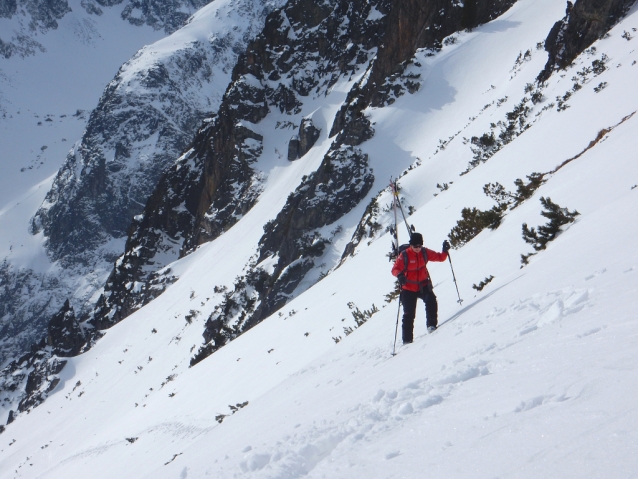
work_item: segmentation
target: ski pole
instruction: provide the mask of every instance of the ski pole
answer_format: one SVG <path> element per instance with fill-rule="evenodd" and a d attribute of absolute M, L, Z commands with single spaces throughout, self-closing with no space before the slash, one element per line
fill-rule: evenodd
<path fill-rule="evenodd" d="M 393 242 L 393 251 L 398 257 L 399 251 L 398 224 L 398 217 L 397 208 L 398 194 L 397 189 L 396 182 L 390 179 L 390 184 L 393 196 L 394 229 L 393 232 L 394 239 Z M 395 334 L 393 346 L 392 356 L 396 356 L 396 343 L 398 332 L 398 326 L 401 304 L 401 296 L 399 295 L 396 324 L 395 329 Z M 399 282 L 399 291 L 401 291 L 401 286 Z"/>
<path fill-rule="evenodd" d="M 451 268 L 456 289 L 458 298 L 459 298 L 458 301 L 461 306 L 463 301 L 460 297 L 460 295 L 457 282 L 454 271 L 451 259 L 451 256 L 448 251 L 448 259 L 450 263 Z"/>
<path fill-rule="evenodd" d="M 401 302 L 401 297 L 399 296 L 398 308 L 397 313 L 396 325 L 395 330 L 395 334 L 393 348 L 392 356 L 395 356 L 396 354 L 395 350 L 398 331 L 398 325 L 400 312 Z"/>

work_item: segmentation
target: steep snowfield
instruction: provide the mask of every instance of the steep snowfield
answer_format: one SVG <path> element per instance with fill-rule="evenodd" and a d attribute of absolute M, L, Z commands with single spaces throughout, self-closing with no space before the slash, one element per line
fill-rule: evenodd
<path fill-rule="evenodd" d="M 418 209 L 409 219 L 425 237 L 426 245 L 437 251 L 465 207 L 489 208 L 494 204 L 482 191 L 484 184 L 496 181 L 513 190 L 513 181 L 535 172 L 545 173 L 582 153 L 555 173 L 522 206 L 508 212 L 498 230 L 486 230 L 452 255 L 463 304 L 459 306 L 449 264 L 429 264 L 439 302 L 439 331 L 426 336 L 423 310 L 418 310 L 415 343 L 392 354 L 398 302 L 383 302 L 394 285 L 385 256 L 391 243 L 388 234 L 361 245 L 356 255 L 274 315 L 191 369 L 188 360 L 200 344 L 205 319 L 221 299 L 213 286 L 230 285 L 254 250 L 264 222 L 274 216 L 302 175 L 314 170 L 326 145 L 318 145 L 304 158 L 286 166 L 274 158 L 262 200 L 231 230 L 171 267 L 181 277 L 163 295 L 110 330 L 89 353 L 70 360 L 60 384 L 44 404 L 14 421 L 0 436 L 1 477 L 184 478 L 189 477 L 330 478 L 636 477 L 638 436 L 636 353 L 638 264 L 636 210 L 638 206 L 637 116 L 638 53 L 634 51 L 637 7 L 589 54 L 583 54 L 571 69 L 554 75 L 543 90 L 544 101 L 534 106 L 528 120 L 533 126 L 487 161 L 461 177 L 473 155 L 466 140 L 490 131 L 490 123 L 503 122 L 545 63 L 546 54 L 535 47 L 564 12 L 563 0 L 522 0 L 501 18 L 459 38 L 434 57 L 418 57 L 425 80 L 419 93 L 399 98 L 391 107 L 369 111 L 377 134 L 363 146 L 370 155 L 377 180 L 373 195 L 413 162 L 421 163 L 400 180 L 406 203 Z M 541 196 L 581 214 L 521 270 L 520 255 L 534 251 L 521 237 L 521 225 L 542 226 Z M 557 98 L 573 88 L 573 76 L 605 52 L 607 70 L 588 79 L 567 101 L 569 108 L 557 112 Z M 372 309 L 373 304 L 380 310 L 348 336 L 343 328 L 355 328 L 352 311 Z M 340 222 L 350 233 L 365 209 L 364 203 Z M 492 274 L 495 279 L 480 292 L 470 288 Z M 514 69 L 516 57 L 530 49 L 530 58 Z M 387 193 L 378 200 L 382 209 L 391 199 Z M 438 143 L 453 138 L 442 150 Z M 435 184 L 449 184 L 443 192 Z"/>

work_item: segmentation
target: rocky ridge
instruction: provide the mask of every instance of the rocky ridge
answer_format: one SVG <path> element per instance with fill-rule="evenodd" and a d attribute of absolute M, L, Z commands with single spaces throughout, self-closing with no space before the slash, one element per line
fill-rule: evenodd
<path fill-rule="evenodd" d="M 386 2 L 371 3 L 294 1 L 269 16 L 263 33 L 249 45 L 246 54 L 240 57 L 218 115 L 200 130 L 193 143 L 193 147 L 161 180 L 142 217 L 142 224 L 129 239 L 127 252 L 138 250 L 152 254 L 167 245 L 149 239 L 148 231 L 170 227 L 169 236 L 179 247 L 182 256 L 200 244 L 213 239 L 230 227 L 253 206 L 258 197 L 263 173 L 257 167 L 263 139 L 251 126 L 269 117 L 281 118 L 280 123 L 300 123 L 299 139 L 303 138 L 304 150 L 319 135 L 309 118 L 300 117 L 306 97 L 326 94 L 339 78 L 368 68 L 384 25 L 384 15 L 370 17 L 370 12 L 387 12 Z M 290 249 L 277 248 L 281 254 L 274 278 L 297 258 L 308 253 L 308 246 L 314 244 L 314 257 L 324 251 L 318 244 L 315 229 L 333 222 L 357 204 L 368 193 L 374 177 L 367 166 L 367 157 L 354 147 L 365 139 L 351 128 L 336 138 L 320 170 L 299 188 L 321 191 L 323 200 L 307 198 L 297 207 L 315 208 L 316 216 L 307 211 L 303 216 L 306 224 L 295 225 L 295 230 L 281 229 L 278 218 L 266 228 L 262 251 L 258 256 L 261 260 L 274 252 L 270 244 L 285 240 Z M 95 318 L 107 316 L 119 317 L 130 300 L 128 292 L 122 290 L 121 285 L 131 282 L 137 264 L 124 262 L 114 272 L 112 289 L 107 287 L 102 304 L 111 302 L 110 308 L 98 310 Z M 293 289 L 314 262 L 304 260 L 299 272 L 287 287 Z M 274 296 L 287 280 L 282 280 L 275 288 L 267 287 Z M 286 216 L 295 206 L 289 204 L 280 215 Z M 347 182 L 360 185 L 356 188 L 345 188 Z M 242 325 L 239 329 L 255 324 L 256 320 Z M 164 240 L 161 235 L 153 235 L 158 241 Z"/>

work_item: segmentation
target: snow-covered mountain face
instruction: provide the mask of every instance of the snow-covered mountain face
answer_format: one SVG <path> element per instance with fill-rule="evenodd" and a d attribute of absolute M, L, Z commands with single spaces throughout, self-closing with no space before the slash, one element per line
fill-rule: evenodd
<path fill-rule="evenodd" d="M 340 252 L 329 246 L 346 234 L 337 222 L 360 204 L 376 181 L 366 155 L 358 146 L 374 136 L 374 129 L 362 111 L 372 100 L 390 103 L 395 97 L 420 86 L 413 78 L 401 76 L 407 60 L 405 43 L 413 48 L 438 49 L 444 37 L 462 27 L 465 21 L 470 27 L 489 20 L 508 8 L 512 2 L 486 2 L 468 18 L 463 5 L 432 2 L 422 15 L 416 3 L 394 6 L 385 2 L 313 2 L 295 1 L 269 16 L 264 30 L 238 62 L 218 116 L 199 131 L 191 148 L 161 180 L 142 215 L 137 219 L 124 256 L 118 261 L 90 322 L 99 329 L 107 328 L 158 295 L 169 272 L 162 273 L 160 281 L 154 271 L 228 230 L 259 202 L 281 204 L 261 195 L 272 172 L 309 153 L 316 165 L 287 198 L 276 215 L 259 220 L 264 233 L 255 243 L 255 252 L 233 285 L 219 285 L 238 299 L 223 303 L 209 319 L 204 334 L 205 344 L 193 359 L 194 364 L 280 308 L 287 301 L 333 267 Z M 385 97 L 379 91 L 382 85 L 375 82 L 389 72 L 394 73 L 396 88 L 388 87 Z M 410 26 L 399 39 L 395 32 L 401 23 Z M 310 271 L 315 271 L 305 285 L 301 283 Z"/>
<path fill-rule="evenodd" d="M 23 352 L 44 335 L 48 320 L 68 298 L 79 313 L 92 306 L 94 293 L 102 287 L 115 260 L 123 251 L 127 230 L 133 216 L 141 212 L 162 171 L 179 156 L 204 118 L 217 111 L 237 57 L 248 41 L 261 31 L 266 14 L 282 3 L 275 1 L 261 2 L 230 0 L 215 2 L 194 15 L 184 28 L 158 42 L 144 48 L 122 66 L 113 80 L 107 85 L 97 106 L 89 115 L 81 113 L 82 119 L 88 122 L 80 140 L 73 146 L 39 209 L 28 224 L 21 222 L 19 227 L 32 233 L 37 240 L 38 267 L 24 267 L 24 262 L 18 263 L 8 254 L 0 272 L 6 287 L 1 294 L 2 322 L 2 362 Z M 42 267 L 43 240 L 50 267 Z"/>
<path fill-rule="evenodd" d="M 46 49 L 36 55 L 13 55 L 9 58 L 0 58 L 0 136 L 2 167 L 0 178 L 0 310 L 0 362 L 24 352 L 37 338 L 41 338 L 47 322 L 73 292 L 84 285 L 103 283 L 103 278 L 89 274 L 71 284 L 66 284 L 67 275 L 50 262 L 43 247 L 43 236 L 29 234 L 30 219 L 38 209 L 51 185 L 52 177 L 60 167 L 74 141 L 81 138 L 90 111 L 94 108 L 101 93 L 118 68 L 140 48 L 161 38 L 165 34 L 146 26 L 135 26 L 121 20 L 117 7 L 105 9 L 102 16 L 89 15 L 77 0 L 69 1 L 70 11 L 57 21 L 58 28 L 31 32 Z M 0 35 L 2 39 L 17 28 L 14 24 L 22 14 L 17 12 L 11 19 L 0 17 Z"/>
<path fill-rule="evenodd" d="M 60 22 L 64 17 L 81 8 L 84 14 L 76 18 L 75 28 L 84 32 L 87 38 L 100 33 L 97 23 L 94 19 L 105 14 L 105 10 L 115 9 L 122 19 L 135 26 L 147 25 L 155 29 L 171 33 L 183 26 L 186 21 L 194 12 L 209 2 L 200 0 L 192 1 L 171 0 L 150 2 L 115 0 L 83 0 L 79 3 L 66 0 L 7 0 L 0 5 L 0 21 L 3 27 L 0 39 L 0 56 L 7 58 L 14 56 L 24 57 L 47 51 L 46 42 L 41 36 L 52 30 L 58 29 Z"/>
<path fill-rule="evenodd" d="M 355 61 L 332 63 L 319 55 L 299 77 L 293 65 L 286 72 L 286 46 L 304 36 L 306 29 L 281 26 L 295 14 L 293 2 L 268 18 L 276 42 L 264 52 L 260 35 L 240 59 L 218 113 L 199 130 L 191 146 L 159 182 L 129 238 L 126 253 L 118 262 L 92 322 L 79 322 L 69 303 L 54 317 L 40 349 L 12 367 L 0 401 L 10 423 L 0 435 L 0 465 L 16 477 L 243 477 L 266 478 L 329 477 L 422 477 L 424 469 L 439 477 L 476 477 L 476 471 L 495 477 L 625 477 L 636 471 L 636 354 L 637 225 L 630 220 L 637 205 L 636 131 L 638 56 L 634 48 L 638 11 L 631 1 L 623 4 L 624 19 L 606 17 L 608 31 L 564 68 L 550 57 L 578 43 L 570 23 L 589 15 L 566 15 L 562 0 L 520 0 L 493 22 L 445 36 L 435 48 L 415 42 L 411 58 L 394 53 L 401 67 L 381 86 L 373 62 L 390 43 L 379 44 L 374 52 L 353 44 Z M 398 306 L 386 256 L 391 241 L 385 231 L 394 221 L 386 178 L 400 176 L 402 206 L 433 250 L 448 236 L 457 244 L 452 253 L 462 306 L 448 264 L 429 264 L 439 302 L 439 331 L 425 336 L 422 311 L 418 311 L 415 342 L 392 357 Z M 337 2 L 326 18 L 370 34 L 392 26 L 393 11 L 379 4 L 342 15 Z M 337 73 L 318 93 L 298 94 L 306 71 Z M 156 287 L 166 290 L 151 301 L 135 294 Z M 283 295 L 288 302 L 272 315 L 265 313 Z M 92 330 L 112 325 L 94 345 Z M 275 96 L 282 79 L 293 95 Z M 130 317 L 116 317 L 131 298 Z M 574 219 L 553 230 L 552 220 Z M 543 82 L 535 81 L 544 70 L 553 73 Z M 294 58 L 309 62 L 303 52 L 293 51 Z M 280 122 L 287 117 L 296 121 L 286 129 Z"/>
<path fill-rule="evenodd" d="M 140 51 L 135 57 L 125 64 L 107 87 L 97 107 L 92 113 L 82 139 L 70 152 L 42 206 L 32 222 L 35 232 L 43 231 L 47 239 L 47 248 L 54 260 L 64 258 L 65 262 L 87 261 L 84 256 L 94 254 L 96 248 L 115 238 L 125 237 L 132 218 L 139 213 L 156 184 L 162 171 L 179 157 L 203 119 L 216 113 L 238 54 L 243 51 L 247 42 L 261 30 L 265 15 L 277 5 L 276 1 L 252 2 L 235 0 L 215 3 L 202 10 L 179 32 Z"/>

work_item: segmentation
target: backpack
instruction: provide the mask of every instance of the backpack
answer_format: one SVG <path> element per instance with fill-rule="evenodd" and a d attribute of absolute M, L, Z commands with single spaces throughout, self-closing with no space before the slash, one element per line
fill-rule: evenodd
<path fill-rule="evenodd" d="M 407 271 L 408 265 L 408 261 L 407 248 L 410 247 L 410 244 L 402 244 L 399 248 L 399 254 L 401 254 L 403 258 L 404 265 L 404 269 L 402 272 L 404 275 Z M 428 261 L 427 255 L 425 247 L 422 246 L 421 251 L 424 260 L 424 264 L 427 265 Z"/>

